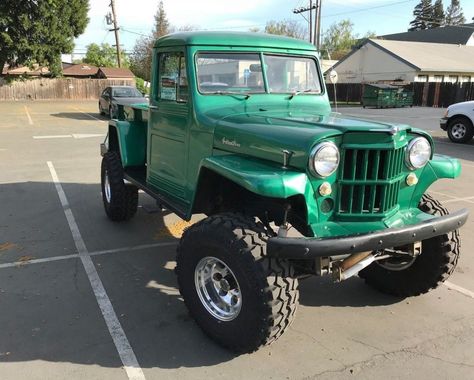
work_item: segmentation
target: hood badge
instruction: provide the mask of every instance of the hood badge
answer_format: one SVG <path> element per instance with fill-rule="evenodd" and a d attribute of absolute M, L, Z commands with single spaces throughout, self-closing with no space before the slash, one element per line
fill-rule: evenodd
<path fill-rule="evenodd" d="M 282 150 L 283 156 L 283 169 L 287 169 L 291 158 L 294 153 L 294 152 L 287 150 Z"/>
<path fill-rule="evenodd" d="M 235 147 L 240 147 L 241 145 L 235 139 L 233 140 L 229 140 L 225 137 L 223 137 L 222 140 L 222 144 Z"/>

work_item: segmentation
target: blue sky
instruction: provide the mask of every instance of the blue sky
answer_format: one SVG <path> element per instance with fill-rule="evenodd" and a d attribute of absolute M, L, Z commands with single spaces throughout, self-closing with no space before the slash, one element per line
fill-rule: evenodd
<path fill-rule="evenodd" d="M 299 15 L 293 15 L 292 10 L 297 7 L 309 4 L 309 0 L 240 0 L 236 1 L 222 0 L 164 0 L 164 6 L 171 24 L 178 26 L 189 24 L 198 26 L 202 29 L 215 30 L 247 30 L 251 27 L 263 27 L 268 20 L 295 19 L 306 25 L 305 20 Z M 405 31 L 413 17 L 413 8 L 420 0 L 322 0 L 322 27 L 323 31 L 333 23 L 348 18 L 353 22 L 355 32 L 362 36 L 369 30 L 381 34 L 395 33 Z M 121 35 L 121 44 L 127 51 L 131 50 L 139 34 L 147 34 L 153 29 L 154 17 L 159 0 L 116 0 L 119 24 L 122 28 Z M 87 44 L 94 42 L 99 44 L 103 42 L 114 44 L 113 32 L 108 32 L 104 16 L 109 10 L 110 0 L 90 0 L 91 8 L 89 14 L 90 22 L 85 33 L 76 40 L 76 55 L 83 53 Z M 474 14 L 474 0 L 460 0 L 466 19 L 470 21 Z M 444 0 L 445 8 L 450 1 Z"/>

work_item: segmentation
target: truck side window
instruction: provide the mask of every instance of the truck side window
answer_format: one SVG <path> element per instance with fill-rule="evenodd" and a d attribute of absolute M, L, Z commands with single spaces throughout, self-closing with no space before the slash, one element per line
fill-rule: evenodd
<path fill-rule="evenodd" d="M 161 53 L 159 59 L 159 88 L 158 99 L 181 102 L 186 102 L 188 98 L 188 84 L 186 70 L 185 59 L 183 53 L 179 52 L 172 52 L 168 53 Z"/>

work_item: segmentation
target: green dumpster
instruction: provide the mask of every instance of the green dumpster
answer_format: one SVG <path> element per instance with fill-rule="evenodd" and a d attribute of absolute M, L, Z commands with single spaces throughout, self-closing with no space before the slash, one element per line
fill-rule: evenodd
<path fill-rule="evenodd" d="M 362 102 L 363 107 L 370 106 L 378 108 L 394 107 L 396 106 L 396 102 L 398 87 L 386 84 L 365 84 Z"/>
<path fill-rule="evenodd" d="M 403 107 L 408 106 L 412 107 L 413 105 L 413 92 L 411 91 L 406 91 L 402 89 L 404 88 L 399 88 L 397 94 L 396 93 L 395 107 Z"/>

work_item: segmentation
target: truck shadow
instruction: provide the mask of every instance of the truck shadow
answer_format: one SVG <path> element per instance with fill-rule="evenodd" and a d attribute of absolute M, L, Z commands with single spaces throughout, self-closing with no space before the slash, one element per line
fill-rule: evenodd
<path fill-rule="evenodd" d="M 92 121 L 97 119 L 106 121 L 110 120 L 107 117 L 94 112 L 90 113 L 74 112 L 61 112 L 57 113 L 52 113 L 50 116 L 58 118 L 66 119 L 79 120 Z"/>
<path fill-rule="evenodd" d="M 0 251 L 0 363 L 24 362 L 31 366 L 34 361 L 60 362 L 84 365 L 97 365 L 108 368 L 121 368 L 122 365 L 97 303 L 89 281 L 79 258 L 48 261 L 56 256 L 70 255 L 77 252 L 53 183 L 47 182 L 21 182 L 0 185 L 0 247 L 6 247 Z M 142 368 L 170 368 L 210 366 L 232 360 L 235 356 L 211 342 L 189 316 L 177 289 L 176 277 L 173 270 L 177 244 L 176 231 L 179 219 L 168 212 L 148 212 L 154 205 L 153 200 L 140 194 L 141 207 L 133 220 L 123 223 L 113 223 L 108 220 L 103 211 L 99 184 L 61 183 L 89 253 L 153 243 L 152 248 L 93 255 L 92 259 L 127 337 L 131 344 Z M 47 262 L 2 267 L 1 265 L 19 261 L 27 261 L 46 258 Z"/>
<path fill-rule="evenodd" d="M 389 305 L 397 303 L 403 300 L 403 298 L 396 297 L 383 294 L 367 286 L 363 280 L 356 276 L 339 283 L 334 283 L 332 279 L 329 277 L 313 277 L 300 282 L 300 304 L 313 307 L 323 306 L 342 307 L 354 307 L 377 306 Z"/>

